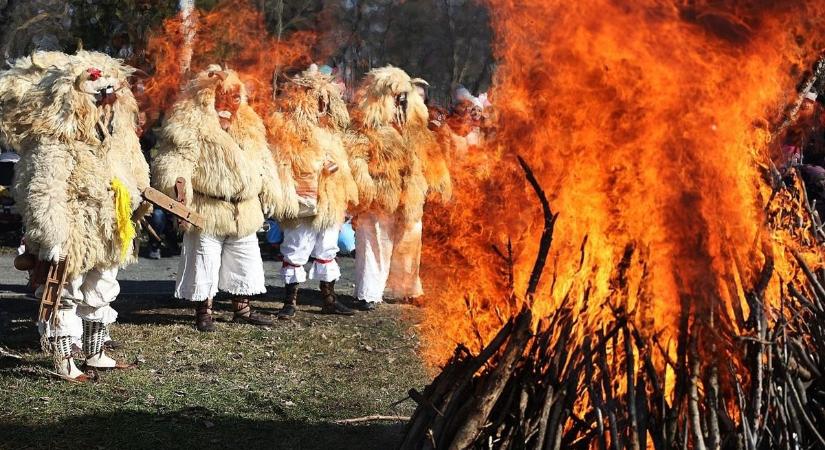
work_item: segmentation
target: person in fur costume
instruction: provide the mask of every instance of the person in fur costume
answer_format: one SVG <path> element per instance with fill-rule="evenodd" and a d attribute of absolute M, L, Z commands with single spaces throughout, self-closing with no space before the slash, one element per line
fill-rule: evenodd
<path fill-rule="evenodd" d="M 427 198 L 445 203 L 452 197 L 452 184 L 446 155 L 449 150 L 449 144 L 430 129 L 429 111 L 425 103 L 427 82 L 421 79 L 412 79 L 417 95 L 408 96 L 407 119 L 402 130 L 402 136 L 409 152 L 415 154 L 421 165 L 427 189 Z M 397 227 L 397 234 L 392 253 L 385 295 L 389 298 L 409 302 L 423 295 L 423 290 L 419 273 L 422 244 L 423 223 L 420 216 L 412 223 L 405 222 L 403 227 Z"/>
<path fill-rule="evenodd" d="M 350 163 L 359 192 L 359 203 L 355 209 L 356 247 L 356 306 L 363 310 L 372 310 L 382 299 L 390 277 L 392 261 L 396 259 L 395 291 L 392 296 L 411 297 L 421 294 L 418 267 L 420 252 L 421 220 L 428 189 L 427 168 L 430 148 L 436 142 L 427 128 L 427 114 L 423 99 L 414 88 L 415 82 L 403 70 L 389 66 L 369 71 L 360 89 L 356 114 L 357 132 L 351 140 Z M 432 181 L 443 184 L 437 188 L 449 192 L 449 180 L 436 182 L 437 175 Z"/>
<path fill-rule="evenodd" d="M 153 162 L 153 182 L 158 189 L 172 195 L 176 181 L 180 176 L 186 181 L 186 204 L 205 218 L 203 229 L 187 229 L 184 235 L 182 253 L 175 294 L 177 298 L 188 299 L 196 304 L 195 322 L 198 330 L 207 332 L 216 331 L 212 316 L 212 300 L 219 289 L 238 297 L 233 300 L 234 322 L 268 326 L 272 322 L 263 316 L 252 313 L 248 297 L 266 292 L 262 260 L 256 234 L 267 216 L 289 217 L 297 213 L 297 200 L 288 203 L 266 140 L 266 133 L 262 120 L 247 103 L 246 89 L 235 72 L 214 64 L 193 79 L 186 88 L 182 98 L 173 105 L 162 127 L 158 154 Z"/>
<path fill-rule="evenodd" d="M 345 218 L 347 204 L 356 203 L 358 192 L 349 167 L 348 157 L 343 140 L 343 133 L 349 125 L 349 115 L 340 89 L 331 76 L 322 73 L 313 65 L 285 85 L 281 97 L 284 111 L 274 115 L 269 128 L 278 145 L 277 158 L 285 163 L 290 173 L 284 177 L 294 180 L 301 207 L 298 218 L 281 220 L 284 238 L 280 248 L 283 256 L 282 274 L 285 281 L 286 295 L 283 308 L 278 313 L 278 318 L 287 319 L 294 317 L 299 285 L 308 279 L 304 266 L 314 258 L 308 277 L 319 282 L 323 301 L 322 312 L 330 314 L 353 315 L 353 311 L 338 301 L 335 292 L 335 284 L 341 274 L 336 258 L 338 251 L 338 235 Z"/>
<path fill-rule="evenodd" d="M 68 283 L 63 290 L 54 321 L 40 324 L 43 336 L 51 341 L 58 373 L 67 378 L 78 380 L 87 379 L 74 363 L 70 344 L 81 337 L 87 366 L 102 369 L 127 367 L 106 355 L 103 344 L 108 334 L 108 326 L 116 320 L 118 314 L 110 305 L 120 292 L 116 276 L 119 267 L 133 261 L 133 242 L 136 232 L 130 216 L 141 202 L 141 192 L 149 183 L 149 169 L 140 151 L 136 128 L 138 108 L 126 79 L 134 70 L 102 53 L 80 51 L 75 55 L 35 54 L 23 61 L 17 60 L 9 70 L 0 74 L 0 90 L 14 85 L 16 92 L 0 91 L 3 104 L 3 138 L 14 144 L 22 156 L 15 173 L 15 194 L 24 219 L 26 249 L 43 261 L 56 262 L 65 257 Z"/>

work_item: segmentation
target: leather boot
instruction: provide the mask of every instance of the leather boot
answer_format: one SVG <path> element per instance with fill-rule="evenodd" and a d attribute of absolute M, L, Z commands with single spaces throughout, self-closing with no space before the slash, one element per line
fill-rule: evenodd
<path fill-rule="evenodd" d="M 195 310 L 195 314 L 196 330 L 203 332 L 216 332 L 216 326 L 212 317 L 212 299 L 209 299 L 198 303 Z"/>
<path fill-rule="evenodd" d="M 237 299 L 232 301 L 234 314 L 233 315 L 233 322 L 253 325 L 258 326 L 270 326 L 274 323 L 272 320 L 258 313 L 251 310 L 250 301 L 247 299 Z"/>
<path fill-rule="evenodd" d="M 291 319 L 295 316 L 298 293 L 299 283 L 290 283 L 285 285 L 285 289 L 286 293 L 283 306 L 277 315 L 278 319 L 286 320 Z"/>
<path fill-rule="evenodd" d="M 335 281 L 327 282 L 321 281 L 319 286 L 323 302 L 322 313 L 329 314 L 333 314 L 351 316 L 356 313 L 352 310 L 338 301 L 335 291 Z"/>

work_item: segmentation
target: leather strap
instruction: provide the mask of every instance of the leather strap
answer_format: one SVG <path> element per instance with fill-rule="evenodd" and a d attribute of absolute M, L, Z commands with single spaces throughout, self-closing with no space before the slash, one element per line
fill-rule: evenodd
<path fill-rule="evenodd" d="M 194 193 L 200 196 L 215 200 L 222 201 L 236 205 L 243 200 L 236 197 L 232 197 L 228 199 L 224 197 L 219 197 L 212 195 L 204 193 L 200 191 L 195 190 Z"/>

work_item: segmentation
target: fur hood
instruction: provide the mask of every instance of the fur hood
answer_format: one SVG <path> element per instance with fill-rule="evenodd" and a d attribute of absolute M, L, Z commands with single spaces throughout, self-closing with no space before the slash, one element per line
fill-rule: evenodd
<path fill-rule="evenodd" d="M 103 87 L 112 87 L 119 99 L 112 105 L 103 107 L 101 113 L 111 115 L 132 115 L 131 121 L 137 120 L 137 105 L 127 79 L 135 70 L 119 61 L 99 52 L 80 51 L 75 55 L 66 55 L 49 52 L 38 53 L 17 62 L 4 78 L 8 78 L 9 89 L 0 94 L 4 103 L 3 123 L 13 123 L 17 131 L 10 133 L 10 141 L 20 144 L 35 134 L 39 140 L 45 136 L 60 142 L 83 141 L 93 146 L 103 141 L 101 134 L 111 133 L 111 129 L 97 129 L 99 120 L 95 96 L 96 92 Z M 6 112 L 6 101 L 9 107 Z"/>
<path fill-rule="evenodd" d="M 357 117 L 362 126 L 366 128 L 376 129 L 387 126 L 403 124 L 406 120 L 407 110 L 399 105 L 396 100 L 401 96 L 408 97 L 416 93 L 411 79 L 407 73 L 400 69 L 391 66 L 387 66 L 382 68 L 374 69 L 367 74 L 362 82 L 358 92 Z"/>
<path fill-rule="evenodd" d="M 2 121 L 12 120 L 16 128 L 4 127 L 22 157 L 15 174 L 16 197 L 23 212 L 27 244 L 32 250 L 60 248 L 68 257 L 68 273 L 71 278 L 94 268 L 105 269 L 119 266 L 122 246 L 131 247 L 132 241 L 120 243 L 116 227 L 113 181 L 116 177 L 127 188 L 132 211 L 140 204 L 140 191 L 148 185 L 148 167 L 141 152 L 136 132 L 137 106 L 127 80 L 133 69 L 102 53 L 80 51 L 76 55 L 36 54 L 27 61 L 16 62 L 5 86 L 15 86 L 17 95 L 4 90 Z M 40 57 L 51 64 L 46 68 Z"/>
<path fill-rule="evenodd" d="M 321 73 L 314 64 L 312 66 L 292 79 L 284 87 L 284 91 L 280 99 L 283 106 L 283 111 L 289 114 L 296 125 L 307 129 L 311 127 L 323 126 L 337 132 L 342 132 L 350 126 L 350 118 L 346 104 L 343 99 L 343 94 L 339 85 L 335 83 L 332 76 Z M 321 107 L 324 111 L 319 114 Z"/>
<path fill-rule="evenodd" d="M 245 87 L 235 72 L 214 65 L 196 76 L 187 86 L 181 99 L 174 104 L 164 123 L 159 142 L 159 153 L 153 162 L 153 182 L 158 189 L 172 196 L 176 179 L 182 176 L 187 182 L 187 202 L 205 218 L 204 231 L 213 236 L 247 236 L 259 229 L 266 216 L 294 216 L 298 206 L 286 202 L 282 183 L 266 141 L 266 133 L 262 120 L 248 104 Z M 240 90 L 240 103 L 226 132 L 221 126 L 216 104 L 216 96 L 219 89 L 227 91 Z"/>
<path fill-rule="evenodd" d="M 270 121 L 269 128 L 277 149 L 275 157 L 289 167 L 289 176 L 294 179 L 315 178 L 318 183 L 318 214 L 311 219 L 316 230 L 324 230 L 343 222 L 348 204 L 358 203 L 358 191 L 349 166 L 349 162 L 343 139 L 345 130 L 349 125 L 349 116 L 339 88 L 329 76 L 324 75 L 314 65 L 286 85 L 281 98 L 285 110 L 274 115 Z M 338 167 L 332 174 L 322 168 L 331 163 Z"/>

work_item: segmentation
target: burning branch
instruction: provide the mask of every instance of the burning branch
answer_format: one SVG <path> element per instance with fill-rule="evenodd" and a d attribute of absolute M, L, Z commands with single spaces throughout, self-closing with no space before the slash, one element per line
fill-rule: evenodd
<path fill-rule="evenodd" d="M 553 231 L 558 215 L 553 213 L 550 207 L 549 202 L 545 194 L 530 168 L 521 156 L 517 156 L 518 161 L 525 174 L 527 180 L 530 184 L 538 198 L 541 204 L 544 217 L 544 229 L 541 236 L 539 248 L 535 263 L 533 267 L 525 296 L 530 297 L 535 294 L 552 242 Z"/>

